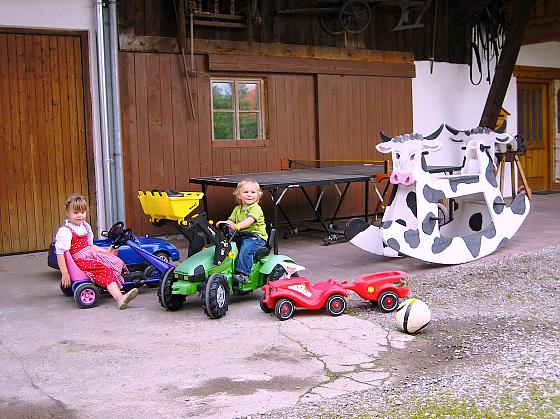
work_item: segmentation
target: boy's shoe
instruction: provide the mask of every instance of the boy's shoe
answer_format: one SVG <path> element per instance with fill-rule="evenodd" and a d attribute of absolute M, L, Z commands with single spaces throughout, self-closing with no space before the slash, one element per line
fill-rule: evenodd
<path fill-rule="evenodd" d="M 118 302 L 118 308 L 121 310 L 125 309 L 128 307 L 128 303 L 133 300 L 137 296 L 139 292 L 137 288 L 134 288 L 122 296 L 120 300 Z"/>
<path fill-rule="evenodd" d="M 242 283 L 244 284 L 248 283 L 248 276 L 242 273 L 237 273 L 233 275 L 233 279 L 238 283 Z"/>

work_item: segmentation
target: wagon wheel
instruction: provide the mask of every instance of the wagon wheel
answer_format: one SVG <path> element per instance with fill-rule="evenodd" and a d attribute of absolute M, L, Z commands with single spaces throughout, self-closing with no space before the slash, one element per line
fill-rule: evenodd
<path fill-rule="evenodd" d="M 341 24 L 338 14 L 329 13 L 325 13 L 320 15 L 320 22 L 322 29 L 329 34 L 335 36 L 340 34 L 344 32 L 344 29 Z"/>
<path fill-rule="evenodd" d="M 341 8 L 339 14 L 339 20 L 342 30 L 351 33 L 359 33 L 365 30 L 371 22 L 371 9 L 365 1 L 359 0 L 349 0 L 344 3 Z"/>

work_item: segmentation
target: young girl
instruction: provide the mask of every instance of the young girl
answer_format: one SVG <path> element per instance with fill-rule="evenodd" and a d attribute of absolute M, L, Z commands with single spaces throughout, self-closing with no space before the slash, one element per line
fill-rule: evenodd
<path fill-rule="evenodd" d="M 259 185 L 254 179 L 247 178 L 240 181 L 233 193 L 239 205 L 235 206 L 228 220 L 218 222 L 217 225 L 224 223 L 228 225 L 231 229 L 238 230 L 238 233 L 234 236 L 233 241 L 238 245 L 239 253 L 236 262 L 234 280 L 240 283 L 248 283 L 247 278 L 251 271 L 253 263 L 253 258 L 257 250 L 265 245 L 268 238 L 264 216 L 262 209 L 258 203 L 263 193 Z"/>
<path fill-rule="evenodd" d="M 102 249 L 93 244 L 93 234 L 90 226 L 85 220 L 88 207 L 87 203 L 81 195 L 72 195 L 67 200 L 65 206 L 67 218 L 63 226 L 58 231 L 55 238 L 55 251 L 61 272 L 61 282 L 64 287 L 69 287 L 71 283 L 64 255 L 64 251 L 69 251 L 78 267 L 87 274 L 94 283 L 100 286 L 105 287 L 117 302 L 119 309 L 125 309 L 128 305 L 138 294 L 138 289 L 134 288 L 123 296 L 120 290 L 123 282 L 122 271 L 128 272 L 125 263 L 116 256 L 116 249 Z"/>

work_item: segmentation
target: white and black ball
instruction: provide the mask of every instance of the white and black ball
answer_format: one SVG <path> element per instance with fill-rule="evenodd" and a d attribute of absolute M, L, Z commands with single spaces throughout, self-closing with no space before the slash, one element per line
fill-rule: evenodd
<path fill-rule="evenodd" d="M 419 332 L 425 328 L 429 323 L 431 319 L 431 311 L 427 304 L 420 300 L 415 298 L 410 298 L 402 302 L 395 311 L 395 318 L 398 328 L 402 331 L 409 334 L 414 334 Z"/>

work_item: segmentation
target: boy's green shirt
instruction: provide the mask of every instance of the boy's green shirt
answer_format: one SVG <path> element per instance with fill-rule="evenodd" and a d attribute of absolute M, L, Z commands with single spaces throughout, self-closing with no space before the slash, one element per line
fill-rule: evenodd
<path fill-rule="evenodd" d="M 252 225 L 245 229 L 240 230 L 241 232 L 248 233 L 254 233 L 261 237 L 263 240 L 267 241 L 268 237 L 266 230 L 266 225 L 264 215 L 262 209 L 258 203 L 250 204 L 245 210 L 242 205 L 237 205 L 233 210 L 229 218 L 229 220 L 233 221 L 234 223 L 238 223 L 250 217 L 256 221 Z"/>

